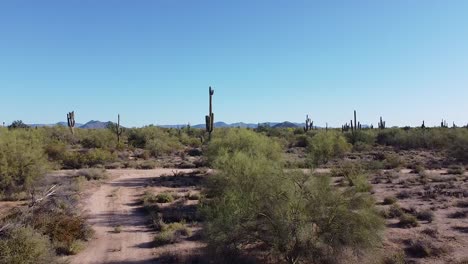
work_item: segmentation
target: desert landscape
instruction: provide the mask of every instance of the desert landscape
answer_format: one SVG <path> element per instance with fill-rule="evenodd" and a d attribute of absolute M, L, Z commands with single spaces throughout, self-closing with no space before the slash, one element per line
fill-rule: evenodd
<path fill-rule="evenodd" d="M 356 0 L 272 0 L 200 1 L 128 0 L 8 0 L 0 2 L 0 264 L 468 264 L 468 1 L 406 0 L 378 1 Z"/>
<path fill-rule="evenodd" d="M 383 120 L 377 129 L 344 126 L 340 129 L 312 127 L 308 116 L 303 127 L 282 124 L 275 127 L 264 125 L 253 128 L 211 128 L 208 121 L 205 129 L 186 127 L 176 129 L 151 126 L 140 128 L 123 128 L 117 123 L 101 129 L 73 128 L 73 120 L 69 120 L 69 128 L 61 126 L 32 128 L 25 125 L 1 129 L 2 191 L 1 213 L 3 263 L 22 263 L 52 261 L 71 263 L 369 263 L 461 263 L 467 262 L 468 232 L 468 175 L 466 168 L 468 141 L 468 129 L 452 127 L 386 128 Z M 297 229 L 313 227 L 316 231 L 297 231 Z M 287 229 L 279 232 L 277 222 Z M 29 249 L 19 252 L 14 247 Z"/>

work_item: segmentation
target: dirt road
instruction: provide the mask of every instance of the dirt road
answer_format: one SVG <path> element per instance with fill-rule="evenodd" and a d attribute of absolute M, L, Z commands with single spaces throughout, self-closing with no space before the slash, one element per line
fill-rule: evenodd
<path fill-rule="evenodd" d="M 145 170 L 110 170 L 113 179 L 102 184 L 98 190 L 92 194 L 86 202 L 85 208 L 88 212 L 89 216 L 89 221 L 92 225 L 95 232 L 95 237 L 87 246 L 85 250 L 74 256 L 71 262 L 72 264 L 99 263 L 154 263 L 155 252 L 151 245 L 153 240 L 154 234 L 152 230 L 147 227 L 146 218 L 138 202 L 142 194 L 150 179 L 166 173 L 171 173 L 171 169 Z"/>

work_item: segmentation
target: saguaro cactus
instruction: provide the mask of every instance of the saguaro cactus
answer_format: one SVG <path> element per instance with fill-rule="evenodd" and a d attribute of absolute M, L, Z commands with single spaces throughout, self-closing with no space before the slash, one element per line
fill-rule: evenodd
<path fill-rule="evenodd" d="M 424 129 L 426 128 L 424 119 L 422 122 L 421 128 Z"/>
<path fill-rule="evenodd" d="M 385 129 L 386 127 L 386 122 L 382 120 L 382 117 L 380 117 L 380 120 L 378 124 L 379 129 Z"/>
<path fill-rule="evenodd" d="M 116 133 L 118 145 L 120 144 L 120 138 L 123 133 L 123 129 L 120 125 L 120 114 L 118 114 L 118 121 L 116 125 L 115 123 L 114 130 L 115 135 Z"/>
<path fill-rule="evenodd" d="M 67 119 L 68 127 L 69 127 L 72 134 L 73 135 L 74 135 L 75 119 L 74 111 L 67 113 Z"/>
<path fill-rule="evenodd" d="M 306 117 L 304 129 L 305 132 L 309 131 L 313 129 L 313 122 L 309 117 L 307 114 Z"/>
<path fill-rule="evenodd" d="M 441 124 L 441 128 L 448 128 L 448 124 L 447 124 L 446 120 L 442 119 Z"/>
<path fill-rule="evenodd" d="M 213 132 L 214 126 L 214 114 L 212 111 L 212 97 L 214 94 L 214 90 L 213 90 L 210 85 L 209 90 L 209 115 L 206 115 L 205 118 L 206 126 L 206 130 L 209 134 L 209 139 L 211 139 L 211 133 Z"/>

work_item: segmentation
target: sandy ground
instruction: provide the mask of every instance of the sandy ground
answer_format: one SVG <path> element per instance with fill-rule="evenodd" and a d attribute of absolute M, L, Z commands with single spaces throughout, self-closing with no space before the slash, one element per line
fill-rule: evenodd
<path fill-rule="evenodd" d="M 102 184 L 97 191 L 93 193 L 85 203 L 85 209 L 89 215 L 89 221 L 92 225 L 95 231 L 95 238 L 87 245 L 86 249 L 71 259 L 71 264 L 100 263 L 153 263 L 158 254 L 152 246 L 153 237 L 155 233 L 147 226 L 145 214 L 142 211 L 138 201 L 152 178 L 171 173 L 172 169 L 157 169 L 153 170 L 108 170 L 112 176 L 110 180 Z"/>

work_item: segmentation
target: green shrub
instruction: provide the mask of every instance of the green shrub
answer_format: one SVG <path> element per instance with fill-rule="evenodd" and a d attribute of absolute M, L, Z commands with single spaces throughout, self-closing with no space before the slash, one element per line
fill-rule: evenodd
<path fill-rule="evenodd" d="M 157 167 L 157 163 L 155 161 L 151 161 L 147 160 L 149 161 L 144 161 L 138 164 L 137 167 L 139 169 L 147 170 L 156 168 Z"/>
<path fill-rule="evenodd" d="M 169 244 L 172 244 L 180 242 L 182 237 L 186 237 L 191 235 L 190 231 L 184 223 L 178 222 L 174 222 L 176 223 L 164 224 L 163 225 L 161 229 L 161 232 L 155 236 L 154 241 L 155 245 L 157 246 L 161 246 Z"/>
<path fill-rule="evenodd" d="M 434 219 L 434 213 L 432 211 L 428 210 L 423 210 L 418 212 L 417 211 L 416 218 L 422 221 L 428 221 L 430 224 Z"/>
<path fill-rule="evenodd" d="M 64 169 L 78 169 L 90 167 L 94 167 L 98 165 L 102 166 L 108 163 L 114 162 L 117 158 L 116 155 L 107 150 L 103 149 L 92 149 L 84 153 L 80 152 L 71 151 L 66 153 L 63 157 L 63 161 L 62 161 Z"/>
<path fill-rule="evenodd" d="M 438 256 L 447 251 L 443 248 L 439 248 L 434 245 L 431 241 L 424 239 L 411 239 L 408 243 L 406 250 L 407 251 L 409 255 L 416 257 L 422 258 Z"/>
<path fill-rule="evenodd" d="M 373 198 L 368 193 L 358 193 L 353 189 L 346 188 L 343 190 L 332 186 L 330 178 L 326 176 L 312 176 L 299 171 L 285 172 L 281 163 L 269 158 L 277 154 L 269 151 L 261 155 L 258 151 L 252 152 L 249 147 L 229 147 L 227 151 L 220 152 L 213 163 L 218 172 L 210 178 L 208 198 L 202 205 L 206 224 L 205 228 L 209 245 L 221 253 L 225 249 L 240 250 L 247 245 L 262 244 L 274 254 L 290 263 L 307 262 L 318 262 L 332 259 L 345 249 L 362 250 L 374 246 L 380 237 L 380 231 L 383 227 L 383 221 L 375 210 Z M 246 144 L 243 139 L 244 135 L 250 141 L 252 136 L 246 133 L 238 138 L 239 145 Z M 228 146 L 220 139 L 217 145 Z M 267 140 L 261 138 L 257 140 L 263 143 Z"/>
<path fill-rule="evenodd" d="M 282 156 L 281 149 L 278 143 L 273 140 L 249 130 L 245 129 L 230 129 L 219 131 L 214 137 L 209 144 L 206 153 L 208 159 L 212 162 L 216 160 L 219 157 L 225 154 L 233 154 L 237 152 L 241 152 L 245 153 L 253 158 L 261 156 L 277 162 L 281 160 Z"/>
<path fill-rule="evenodd" d="M 83 129 L 78 131 L 79 137 L 81 138 L 80 143 L 84 148 L 93 149 L 111 149 L 115 148 L 117 144 L 117 140 L 115 134 L 111 131 L 107 129 Z"/>
<path fill-rule="evenodd" d="M 40 234 L 30 227 L 18 227 L 8 231 L 4 236 L 0 237 L 0 264 L 25 264 L 48 263 L 52 263 L 54 255 L 51 244 L 48 237 Z"/>
<path fill-rule="evenodd" d="M 356 151 L 357 150 L 365 150 L 370 148 L 374 144 L 376 140 L 376 136 L 373 130 L 359 130 L 355 132 L 349 132 L 345 133 L 345 135 L 348 140 L 348 142 L 352 143 L 354 147 L 357 147 Z"/>
<path fill-rule="evenodd" d="M 44 211 L 36 212 L 34 217 L 32 220 L 32 224 L 34 228 L 49 236 L 57 253 L 69 255 L 76 253 L 79 241 L 86 241 L 90 239 L 93 233 L 92 229 L 88 225 L 84 217 L 70 214 L 60 211 L 54 210 L 56 211 Z"/>
<path fill-rule="evenodd" d="M 400 215 L 398 225 L 403 228 L 417 227 L 419 224 L 417 221 L 416 217 L 410 214 L 404 213 Z"/>
<path fill-rule="evenodd" d="M 343 176 L 345 180 L 349 186 L 354 188 L 358 192 L 368 192 L 372 190 L 372 186 L 369 182 L 366 174 L 362 168 L 361 164 L 350 162 L 343 163 L 337 168 L 332 171 L 335 176 Z"/>
<path fill-rule="evenodd" d="M 385 197 L 383 203 L 385 205 L 389 205 L 394 204 L 398 201 L 397 200 L 394 196 L 388 196 L 390 197 Z"/>
<path fill-rule="evenodd" d="M 16 130 L 2 133 L 0 136 L 0 197 L 3 196 L 7 198 L 11 197 L 16 193 L 25 191 L 31 188 L 33 184 L 43 177 L 47 169 L 48 165 L 45 155 L 43 151 L 43 147 L 38 136 L 32 133 L 26 133 L 29 131 L 22 131 Z"/>
<path fill-rule="evenodd" d="M 128 130 L 128 141 L 129 145 L 139 148 L 143 148 L 149 151 L 151 155 L 157 157 L 165 154 L 169 154 L 182 148 L 182 146 L 178 139 L 175 135 L 171 135 L 170 130 L 152 126 L 142 127 L 144 128 L 132 129 Z"/>
<path fill-rule="evenodd" d="M 66 145 L 64 142 L 56 141 L 55 142 L 51 142 L 45 146 L 45 152 L 50 160 L 53 161 L 60 161 L 62 160 L 62 156 L 66 153 L 67 149 Z"/>
<path fill-rule="evenodd" d="M 385 168 L 388 169 L 393 169 L 400 168 L 402 167 L 404 163 L 402 159 L 396 154 L 389 154 L 385 155 Z"/>
<path fill-rule="evenodd" d="M 174 200 L 173 196 L 169 193 L 160 193 L 155 196 L 155 201 L 158 203 L 169 203 L 174 201 Z"/>
<path fill-rule="evenodd" d="M 403 210 L 401 208 L 398 204 L 394 203 L 389 209 L 388 215 L 390 219 L 391 218 L 399 217 L 404 214 Z"/>
<path fill-rule="evenodd" d="M 461 175 L 463 175 L 465 171 L 464 167 L 460 166 L 453 165 L 449 167 L 447 171 L 448 174 Z"/>
<path fill-rule="evenodd" d="M 384 257 L 382 264 L 406 264 L 405 258 L 405 254 L 403 250 L 401 250 Z"/>
<path fill-rule="evenodd" d="M 176 238 L 174 232 L 170 231 L 162 231 L 162 232 L 156 235 L 154 239 L 154 242 L 155 246 L 161 246 L 169 244 L 172 244 L 176 242 Z"/>
<path fill-rule="evenodd" d="M 329 131 L 330 132 L 322 132 L 318 133 L 310 140 L 309 147 L 310 158 L 313 164 L 317 166 L 318 165 L 327 163 L 330 160 L 334 158 L 338 158 L 342 157 L 351 150 L 351 146 L 347 143 L 345 138 L 343 137 L 341 133 Z"/>

